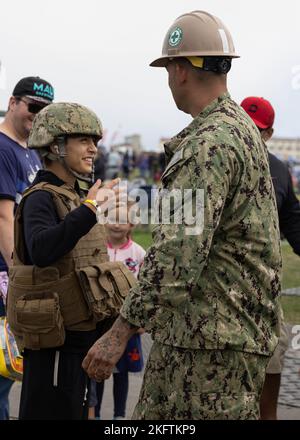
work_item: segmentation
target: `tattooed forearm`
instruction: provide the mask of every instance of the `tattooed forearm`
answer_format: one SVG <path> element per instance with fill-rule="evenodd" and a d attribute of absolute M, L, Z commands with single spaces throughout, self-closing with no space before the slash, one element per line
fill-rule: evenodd
<path fill-rule="evenodd" d="M 122 345 L 123 347 L 124 341 L 127 342 L 132 335 L 138 331 L 139 327 L 134 326 L 121 316 L 119 316 L 115 322 L 113 326 L 109 332 L 108 331 L 109 335 L 108 339 L 102 338 L 97 343 L 106 351 L 107 355 L 111 352 L 117 350 L 118 352 L 118 347 L 120 347 L 120 350 L 123 350 Z"/>

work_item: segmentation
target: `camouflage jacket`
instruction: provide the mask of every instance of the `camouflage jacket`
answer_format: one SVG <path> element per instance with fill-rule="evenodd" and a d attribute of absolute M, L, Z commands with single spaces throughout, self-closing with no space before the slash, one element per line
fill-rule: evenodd
<path fill-rule="evenodd" d="M 189 235 L 186 224 L 159 224 L 153 231 L 153 245 L 148 249 L 140 275 L 140 285 L 133 289 L 125 301 L 121 314 L 130 322 L 151 332 L 154 339 L 166 344 L 193 349 L 230 349 L 270 356 L 277 344 L 281 261 L 279 232 L 275 198 L 269 170 L 267 153 L 258 131 L 244 110 L 231 99 L 229 94 L 224 94 L 209 105 L 194 119 L 190 125 L 165 145 L 168 164 L 162 177 L 163 190 L 192 189 L 194 199 L 197 189 L 204 189 L 204 229 L 197 235 Z"/>

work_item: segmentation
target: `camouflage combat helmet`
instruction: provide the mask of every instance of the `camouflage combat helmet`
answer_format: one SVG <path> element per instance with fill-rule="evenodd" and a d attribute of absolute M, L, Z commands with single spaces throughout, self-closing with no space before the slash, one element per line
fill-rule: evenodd
<path fill-rule="evenodd" d="M 44 148 L 50 145 L 59 137 L 75 134 L 94 136 L 100 139 L 103 133 L 101 122 L 93 111 L 81 105 L 73 103 L 53 103 L 41 110 L 37 115 L 34 120 L 27 147 L 37 149 Z"/>
<path fill-rule="evenodd" d="M 67 153 L 66 150 L 66 142 L 65 138 L 69 135 L 83 135 L 95 137 L 97 139 L 101 139 L 103 134 L 102 125 L 96 114 L 89 109 L 81 105 L 73 103 L 55 103 L 49 105 L 40 111 L 35 118 L 33 124 L 29 137 L 28 148 L 38 149 L 42 157 L 54 161 L 59 160 L 67 170 L 77 178 L 88 182 L 92 182 L 94 177 L 94 172 L 87 174 L 81 174 L 70 168 L 66 160 Z M 56 154 L 50 151 L 50 145 L 56 143 Z"/>

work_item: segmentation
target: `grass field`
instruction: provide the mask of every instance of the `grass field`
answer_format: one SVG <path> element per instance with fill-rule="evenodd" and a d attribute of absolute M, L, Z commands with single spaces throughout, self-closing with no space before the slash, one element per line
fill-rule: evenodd
<path fill-rule="evenodd" d="M 282 244 L 283 266 L 283 276 L 282 285 L 283 289 L 296 287 L 300 287 L 300 257 L 294 254 L 288 243 L 284 242 Z M 281 301 L 282 301 L 283 308 L 286 322 L 300 325 L 300 297 L 288 296 L 283 296 Z M 134 232 L 134 240 L 146 249 L 151 245 L 152 240 L 150 231 L 139 229 Z"/>

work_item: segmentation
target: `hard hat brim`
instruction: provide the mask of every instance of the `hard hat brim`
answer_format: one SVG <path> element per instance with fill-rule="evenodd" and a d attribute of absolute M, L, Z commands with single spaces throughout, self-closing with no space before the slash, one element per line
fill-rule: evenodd
<path fill-rule="evenodd" d="M 170 59 L 170 57 L 162 57 L 152 61 L 149 65 L 149 66 L 154 67 L 166 67 Z"/>
<path fill-rule="evenodd" d="M 195 52 L 188 53 L 188 52 L 183 55 L 184 54 L 165 56 L 156 59 L 149 64 L 149 66 L 154 67 L 166 67 L 170 59 L 181 58 L 186 58 L 187 56 L 210 57 L 214 56 L 218 57 L 227 58 L 240 58 L 240 56 L 234 53 L 231 53 L 225 56 L 224 54 L 210 52 L 208 53 L 204 53 L 204 52 L 197 54 L 195 54 Z"/>

